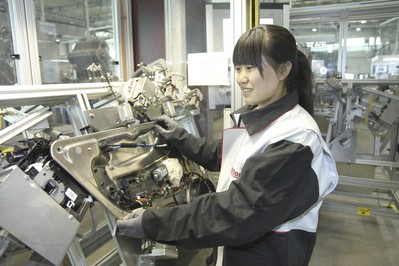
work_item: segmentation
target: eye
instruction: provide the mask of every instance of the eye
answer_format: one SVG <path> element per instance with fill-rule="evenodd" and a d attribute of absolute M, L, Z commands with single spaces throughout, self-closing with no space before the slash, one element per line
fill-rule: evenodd
<path fill-rule="evenodd" d="M 255 68 L 256 67 L 252 65 L 248 65 L 244 68 L 246 68 L 246 70 L 251 70 Z"/>
<path fill-rule="evenodd" d="M 240 66 L 236 66 L 235 69 L 236 73 L 237 72 L 241 71 L 241 67 Z"/>

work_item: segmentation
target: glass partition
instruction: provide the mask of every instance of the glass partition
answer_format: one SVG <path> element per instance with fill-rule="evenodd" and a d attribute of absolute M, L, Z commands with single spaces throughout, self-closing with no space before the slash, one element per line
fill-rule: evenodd
<path fill-rule="evenodd" d="M 17 82 L 16 78 L 16 74 L 14 61 L 15 57 L 13 50 L 13 43 L 9 8 L 7 0 L 0 0 L 0 85 L 12 85 Z"/>
<path fill-rule="evenodd" d="M 42 83 L 46 84 L 80 82 L 87 82 L 86 70 L 92 63 L 101 64 L 106 73 L 113 77 L 118 76 L 119 70 L 118 48 L 115 43 L 116 37 L 113 19 L 113 3 L 111 0 L 101 1 L 90 1 L 86 0 L 68 1 L 35 0 L 35 17 Z"/>
<path fill-rule="evenodd" d="M 224 125 L 223 121 L 224 117 L 224 110 L 231 106 L 231 85 L 226 85 L 236 81 L 231 81 L 229 70 L 234 69 L 230 64 L 234 45 L 232 30 L 232 21 L 230 17 L 230 4 L 227 0 L 225 3 L 217 2 L 207 4 L 206 21 L 207 19 L 207 52 L 211 58 L 224 58 L 225 62 L 225 71 L 220 71 L 226 74 L 225 79 L 227 83 L 220 82 L 219 84 L 208 86 L 206 88 L 208 96 L 208 111 L 207 115 L 208 125 L 208 130 L 206 135 L 216 139 L 221 138 Z M 213 65 L 217 65 L 218 61 L 216 59 Z M 223 69 L 223 64 L 221 66 Z"/>
<path fill-rule="evenodd" d="M 171 69 L 175 72 L 181 72 L 186 78 L 183 82 L 191 89 L 197 89 L 202 93 L 201 112 L 195 117 L 198 130 L 200 135 L 210 138 L 220 138 L 224 126 L 223 122 L 224 108 L 231 106 L 231 86 L 233 82 L 230 77 L 232 67 L 230 65 L 231 58 L 234 45 L 233 34 L 233 21 L 231 14 L 232 1 L 224 0 L 207 1 L 203 0 L 194 1 L 180 0 L 165 0 L 166 10 L 165 16 L 166 30 L 166 61 L 171 63 Z"/>
<path fill-rule="evenodd" d="M 399 17 L 390 18 L 366 19 L 354 19 L 349 21 L 348 28 L 348 36 L 346 42 L 347 49 L 346 50 L 347 60 L 346 73 L 345 77 L 348 79 L 398 79 L 399 58 L 398 53 L 398 29 Z"/>
<path fill-rule="evenodd" d="M 299 8 L 291 8 L 290 17 L 290 29 L 297 40 L 299 49 L 305 52 L 311 62 L 315 78 L 324 78 L 334 75 L 347 79 L 397 79 L 399 62 L 398 53 L 398 39 L 399 19 L 397 6 L 388 6 L 392 4 L 366 3 L 361 7 L 353 4 L 341 5 L 335 5 L 325 0 L 326 5 L 318 7 Z"/>
<path fill-rule="evenodd" d="M 293 20 L 291 26 L 291 31 L 294 35 L 298 44 L 298 49 L 305 53 L 309 60 L 310 61 L 315 78 L 324 78 L 328 76 L 332 76 L 338 69 L 339 39 L 340 26 L 338 21 L 324 22 L 311 22 L 299 23 Z"/>

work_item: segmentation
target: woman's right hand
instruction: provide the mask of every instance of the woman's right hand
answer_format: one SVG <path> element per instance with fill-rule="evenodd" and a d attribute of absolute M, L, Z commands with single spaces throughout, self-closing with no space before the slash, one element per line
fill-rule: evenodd
<path fill-rule="evenodd" d="M 157 122 L 154 127 L 155 131 L 159 133 L 161 135 L 167 140 L 171 137 L 179 125 L 178 122 L 177 122 L 173 120 L 168 116 L 166 115 L 162 115 L 162 116 L 155 118 L 152 120 Z"/>

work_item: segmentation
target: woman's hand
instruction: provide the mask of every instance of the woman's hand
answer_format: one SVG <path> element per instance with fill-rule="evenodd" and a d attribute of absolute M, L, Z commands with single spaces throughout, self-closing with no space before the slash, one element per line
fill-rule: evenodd
<path fill-rule="evenodd" d="M 166 115 L 162 115 L 162 116 L 152 119 L 158 123 L 154 126 L 155 131 L 159 133 L 161 135 L 167 140 L 171 137 L 179 125 L 179 123 L 173 120 L 168 116 Z"/>

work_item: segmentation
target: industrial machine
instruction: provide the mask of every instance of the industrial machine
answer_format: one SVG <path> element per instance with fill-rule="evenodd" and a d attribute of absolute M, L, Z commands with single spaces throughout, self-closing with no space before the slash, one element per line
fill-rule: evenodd
<path fill-rule="evenodd" d="M 0 173 L 0 210 L 1 214 L 0 262 L 6 262 L 9 255 L 18 248 L 30 248 L 47 260 L 49 264 L 60 265 L 75 239 L 85 214 L 97 201 L 103 206 L 109 217 L 108 224 L 124 265 L 149 265 L 157 259 L 178 258 L 177 248 L 144 240 L 126 238 L 118 233 L 115 226 L 115 220 L 138 208 L 160 208 L 189 203 L 195 196 L 216 191 L 213 183 L 205 170 L 172 149 L 153 129 L 155 123 L 152 118 L 165 114 L 176 120 L 192 134 L 198 134 L 194 118 L 200 111 L 198 106 L 203 97 L 198 90 L 190 90 L 181 83 L 182 75 L 169 72 L 163 59 L 148 65 L 142 64 L 133 77 L 124 83 L 112 85 L 101 65 L 94 63 L 87 70 L 89 79 L 102 79 L 106 86 L 102 85 L 101 92 L 89 89 L 72 92 L 64 90 L 56 98 L 57 88 L 45 96 L 52 105 L 31 107 L 30 111 L 15 109 L 16 102 L 21 101 L 21 95 L 2 92 L 5 98 L 9 97 L 8 106 L 3 111 L 3 117 L 9 125 L 6 132 L 0 136 L 3 144 L 22 134 L 26 134 L 3 156 Z M 69 134 L 51 126 L 48 120 L 56 108 L 64 110 L 67 114 L 63 119 L 69 121 L 74 132 Z M 47 101 L 39 96 L 41 92 L 31 87 L 30 96 L 25 102 Z M 17 113 L 25 117 L 15 122 L 11 120 Z M 81 264 L 69 253 L 71 264 Z M 67 103 L 59 106 L 63 99 Z M 97 230 L 93 224 L 93 233 Z"/>
<path fill-rule="evenodd" d="M 339 184 L 333 195 L 325 201 L 324 206 L 341 211 L 347 211 L 363 215 L 374 215 L 398 218 L 399 196 L 398 198 L 399 184 L 399 87 L 397 81 L 393 80 L 342 80 L 331 77 L 324 80 L 317 80 L 315 94 L 315 115 L 328 123 L 324 127 L 325 138 L 336 161 L 340 176 Z"/>

